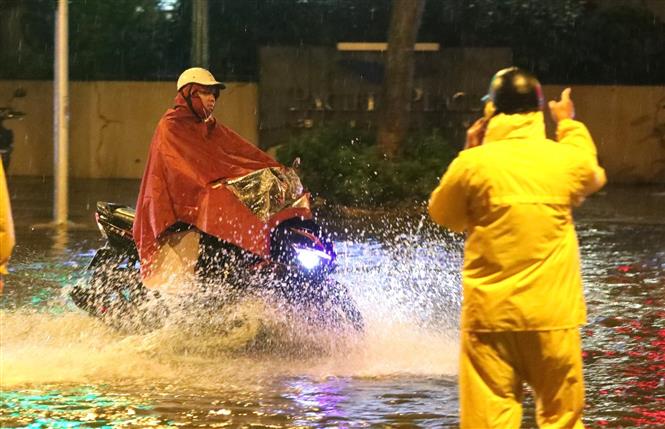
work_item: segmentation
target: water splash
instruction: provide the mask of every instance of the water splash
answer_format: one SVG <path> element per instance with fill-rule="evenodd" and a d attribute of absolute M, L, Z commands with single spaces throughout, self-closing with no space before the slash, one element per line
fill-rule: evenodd
<path fill-rule="evenodd" d="M 391 374 L 438 375 L 456 373 L 457 315 L 459 310 L 458 243 L 453 240 L 444 246 L 438 237 L 426 238 L 416 223 L 419 234 L 412 232 L 397 234 L 382 244 L 366 237 L 347 239 L 337 244 L 340 263 L 336 279 L 348 286 L 366 321 L 366 328 L 362 334 L 319 331 L 286 316 L 278 306 L 268 300 L 247 300 L 226 311 L 189 318 L 182 314 L 159 329 L 145 333 L 128 335 L 113 329 L 75 309 L 65 298 L 66 292 L 43 308 L 0 311 L 2 334 L 0 367 L 3 387 L 45 383 L 100 383 L 124 380 L 195 384 L 206 386 L 283 376 L 345 376 L 378 377 Z"/>

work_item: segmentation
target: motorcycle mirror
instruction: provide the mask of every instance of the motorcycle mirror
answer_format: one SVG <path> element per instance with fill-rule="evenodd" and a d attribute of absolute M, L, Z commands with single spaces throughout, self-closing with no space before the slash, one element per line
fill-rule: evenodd
<path fill-rule="evenodd" d="M 298 169 L 300 167 L 301 161 L 300 157 L 296 157 L 293 161 L 292 164 L 292 168 L 294 169 Z"/>

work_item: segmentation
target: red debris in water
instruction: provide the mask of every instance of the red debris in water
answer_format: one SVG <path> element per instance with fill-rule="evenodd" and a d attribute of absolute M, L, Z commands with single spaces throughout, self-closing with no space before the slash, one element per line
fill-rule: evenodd
<path fill-rule="evenodd" d="M 619 265 L 621 266 L 617 267 L 618 271 L 625 273 L 631 271 L 632 267 L 628 265 Z"/>
<path fill-rule="evenodd" d="M 641 407 L 637 407 L 633 409 L 636 413 L 645 417 L 634 419 L 634 420 L 638 425 L 659 427 L 663 427 L 665 424 L 665 410 L 649 410 Z"/>
<path fill-rule="evenodd" d="M 630 383 L 637 387 L 644 390 L 654 390 L 658 387 L 659 383 L 659 381 L 654 380 L 652 381 L 637 381 L 633 383 Z"/>

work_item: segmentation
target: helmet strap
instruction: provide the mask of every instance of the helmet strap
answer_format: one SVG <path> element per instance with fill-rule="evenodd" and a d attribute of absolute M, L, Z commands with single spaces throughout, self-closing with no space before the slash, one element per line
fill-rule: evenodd
<path fill-rule="evenodd" d="M 192 98 L 192 89 L 193 83 L 190 83 L 186 85 L 179 91 L 181 91 L 190 111 L 201 121 L 203 122 L 207 119 L 206 118 L 202 118 L 196 111 L 197 110 L 193 107 Z M 188 91 L 187 92 L 184 90 L 188 89 Z"/>

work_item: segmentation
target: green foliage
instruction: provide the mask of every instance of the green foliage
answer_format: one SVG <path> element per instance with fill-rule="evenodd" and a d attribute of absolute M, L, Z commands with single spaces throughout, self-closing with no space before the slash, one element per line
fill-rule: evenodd
<path fill-rule="evenodd" d="M 440 27 L 456 32 L 458 38 L 447 43 L 468 46 L 506 46 L 513 49 L 514 64 L 532 70 L 543 83 L 584 84 L 663 84 L 665 77 L 665 23 L 643 4 L 612 2 L 601 0 L 451 0 L 447 2 L 429 3 L 439 11 L 430 11 L 430 16 L 439 16 Z M 426 19 L 423 23 L 425 33 L 437 34 L 432 28 L 433 21 Z"/>
<path fill-rule="evenodd" d="M 29 1 L 9 0 L 0 0 L 0 78 L 43 79 L 51 77 L 53 68 L 53 46 L 55 9 L 56 3 L 50 0 L 33 0 Z"/>
<path fill-rule="evenodd" d="M 374 133 L 367 130 L 352 129 L 342 125 L 325 127 L 304 132 L 278 149 L 277 156 L 282 163 L 289 164 L 298 156 L 301 160 L 300 172 L 304 184 L 313 194 L 335 203 L 358 206 L 396 205 L 416 201 L 424 201 L 436 186 L 440 176 L 455 155 L 455 151 L 438 130 L 412 135 L 396 158 L 391 160 L 385 158 L 379 151 L 374 141 Z"/>
<path fill-rule="evenodd" d="M 445 46 L 504 46 L 513 49 L 515 64 L 533 70 L 544 83 L 589 84 L 663 84 L 665 80 L 665 23 L 648 8 L 648 2 L 611 2 L 603 0 L 441 0 L 427 2 L 418 40 L 438 42 Z M 262 46 L 332 46 L 339 41 L 385 41 L 388 29 L 391 0 L 209 0 L 210 48 L 210 67 L 218 78 L 228 80 L 255 81 L 259 79 L 258 48 Z M 75 80 L 174 80 L 184 68 L 190 66 L 191 20 L 191 0 L 69 0 L 70 76 Z M 52 77 L 55 0 L 0 0 L 0 79 L 47 79 Z"/>
<path fill-rule="evenodd" d="M 161 75 L 171 59 L 179 58 L 177 52 L 168 52 L 167 48 L 173 29 L 168 27 L 173 23 L 161 9 L 159 0 L 86 0 L 72 3 L 69 11 L 71 22 L 74 24 L 70 30 L 70 61 L 72 78 L 84 80 L 93 79 L 112 80 L 120 75 L 125 79 L 143 80 Z"/>
<path fill-rule="evenodd" d="M 74 80 L 140 80 L 157 79 L 166 75 L 171 80 L 189 63 L 189 24 L 179 8 L 172 11 L 163 10 L 162 0 L 78 0 L 69 2 L 69 57 L 70 77 Z M 0 55 L 0 78 L 49 79 L 53 76 L 54 26 L 57 0 L 0 0 Z"/>

